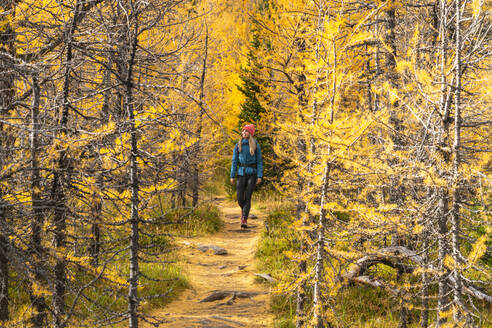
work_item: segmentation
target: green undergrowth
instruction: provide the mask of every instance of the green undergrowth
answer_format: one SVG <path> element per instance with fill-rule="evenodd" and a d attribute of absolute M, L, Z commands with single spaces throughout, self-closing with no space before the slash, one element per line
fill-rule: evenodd
<path fill-rule="evenodd" d="M 69 307 L 76 301 L 71 320 L 76 325 L 99 326 L 95 323 L 105 319 L 109 323 L 118 319 L 118 315 L 127 312 L 127 297 L 128 291 L 127 280 L 129 269 L 128 262 L 121 258 L 94 266 L 88 264 L 67 266 L 68 285 L 74 289 L 80 291 L 80 297 L 76 300 L 72 293 L 64 299 Z M 140 304 L 140 310 L 146 312 L 154 308 L 161 307 L 173 300 L 189 285 L 188 280 L 177 263 L 178 259 L 174 253 L 168 253 L 155 263 L 140 263 L 139 267 L 141 274 L 138 295 L 144 299 Z M 9 286 L 10 305 L 11 317 L 26 323 L 32 315 L 30 304 L 29 292 L 31 283 L 23 279 L 17 279 L 13 276 L 12 282 Z M 53 300 L 48 286 L 40 286 L 35 289 L 46 291 L 44 295 L 46 304 L 51 304 Z"/>
<path fill-rule="evenodd" d="M 263 231 L 256 250 L 257 268 L 259 272 L 269 274 L 278 281 L 272 285 L 282 285 L 287 286 L 294 280 L 297 263 L 290 258 L 298 251 L 299 245 L 291 225 L 294 219 L 295 210 L 292 205 L 285 202 L 277 195 L 265 195 L 257 194 L 252 205 L 268 214 Z M 400 323 L 400 311 L 399 300 L 383 289 L 360 285 L 346 285 L 339 289 L 332 302 L 334 317 L 329 320 L 337 327 L 381 328 L 386 327 L 398 327 Z M 295 327 L 295 316 L 296 304 L 294 287 L 288 293 L 274 294 L 271 299 L 270 309 L 274 315 L 274 328 L 290 328 Z M 396 270 L 380 263 L 372 267 L 368 273 L 391 281 L 398 279 Z M 483 302 L 475 302 L 482 316 L 479 326 L 484 327 L 492 327 L 491 315 L 491 306 Z M 407 328 L 415 328 L 420 327 L 420 311 L 417 307 L 409 311 Z M 404 275 L 402 282 L 414 284 L 413 277 L 409 275 Z M 435 321 L 436 311 L 429 311 L 430 324 Z M 430 307 L 436 308 L 435 300 L 431 300 Z M 270 284 L 258 277 L 256 282 Z M 311 292 L 308 288 L 307 293 Z"/>
<path fill-rule="evenodd" d="M 150 257 L 153 261 L 139 263 L 142 274 L 140 278 L 139 296 L 145 299 L 140 303 L 142 312 L 147 312 L 155 308 L 163 307 L 178 297 L 183 290 L 189 287 L 189 281 L 181 266 L 181 261 L 173 243 L 173 237 L 178 236 L 194 237 L 217 232 L 222 226 L 219 209 L 214 204 L 202 204 L 194 209 L 168 209 L 164 211 L 155 211 L 151 216 L 156 222 L 149 224 L 143 224 L 139 242 L 143 248 L 150 247 L 158 255 Z M 127 288 L 115 288 L 111 291 L 105 287 L 105 283 L 101 280 L 101 284 L 95 284 L 90 292 L 91 298 L 97 300 L 98 305 L 93 305 L 86 308 L 87 315 L 101 315 L 97 308 L 104 308 L 113 311 L 123 311 L 127 308 L 126 294 L 128 293 Z M 110 270 L 118 272 L 121 277 L 127 277 L 129 267 L 123 259 L 111 266 Z"/>
<path fill-rule="evenodd" d="M 287 255 L 290 251 L 297 248 L 298 244 L 293 233 L 287 226 L 292 223 L 293 219 L 288 208 L 277 207 L 271 211 L 265 222 L 265 227 L 258 245 L 255 256 L 259 259 L 258 264 L 258 270 L 263 273 L 267 273 L 276 279 L 281 279 L 286 278 L 289 274 L 293 272 L 294 268 L 292 261 Z"/>
<path fill-rule="evenodd" d="M 146 312 L 152 309 L 164 306 L 177 297 L 189 284 L 187 277 L 185 276 L 176 260 L 174 255 L 170 252 L 162 262 L 148 263 L 140 263 L 139 268 L 142 274 L 140 278 L 139 297 L 144 298 L 140 303 L 140 310 Z M 104 316 L 109 312 L 125 312 L 127 308 L 127 298 L 128 288 L 114 281 L 102 280 L 89 287 L 85 294 L 96 302 L 89 303 L 82 309 L 81 316 L 87 318 Z M 116 264 L 111 270 L 118 273 L 121 277 L 128 277 L 128 266 L 125 262 L 120 265 Z M 76 278 L 83 282 L 87 277 L 83 273 Z"/>
<path fill-rule="evenodd" d="M 222 220 L 220 218 L 220 211 L 217 206 L 209 203 L 201 205 L 197 208 L 193 210 L 189 209 L 176 209 L 170 210 L 159 216 L 159 226 L 160 232 L 177 236 L 192 237 L 205 235 L 219 231 L 223 224 Z"/>
<path fill-rule="evenodd" d="M 186 274 L 182 268 L 182 260 L 176 250 L 173 239 L 176 236 L 199 236 L 217 232 L 222 225 L 219 208 L 212 204 L 203 204 L 194 209 L 156 210 L 160 208 L 169 208 L 168 203 L 157 200 L 152 204 L 153 211 L 142 212 L 143 221 L 140 225 L 139 244 L 141 248 L 139 267 L 140 273 L 138 294 L 142 299 L 139 309 L 146 314 L 153 309 L 162 307 L 177 298 L 184 289 L 188 288 L 189 284 Z M 118 320 L 118 315 L 127 311 L 129 265 L 128 256 L 129 231 L 126 226 L 102 227 L 100 233 L 101 250 L 97 262 L 92 258 L 89 243 L 80 242 L 69 252 L 66 269 L 67 287 L 75 292 L 67 294 L 65 301 L 69 308 L 75 302 L 70 325 L 99 326 L 101 322 L 111 323 Z M 52 285 L 45 282 L 32 281 L 29 277 L 12 269 L 10 273 L 9 294 L 9 309 L 11 318 L 27 323 L 33 315 L 30 294 L 31 289 L 43 296 L 46 304 L 52 304 Z M 91 229 L 91 226 L 82 226 L 77 229 Z M 49 312 L 46 320 L 51 321 L 51 316 Z M 150 218 L 157 222 L 150 223 Z"/>
<path fill-rule="evenodd" d="M 295 267 L 288 254 L 299 247 L 292 230 L 287 227 L 293 222 L 293 209 L 288 205 L 273 197 L 267 197 L 255 207 L 269 213 L 265 222 L 265 228 L 260 238 L 255 255 L 257 259 L 257 268 L 259 272 L 269 274 L 279 282 L 291 280 Z M 274 327 L 279 328 L 286 328 L 295 327 L 292 320 L 295 315 L 295 301 L 292 296 L 281 294 L 277 294 L 272 297 L 270 304 L 270 309 L 275 316 Z M 261 278 L 257 278 L 257 282 L 262 283 L 267 283 Z"/>
<path fill-rule="evenodd" d="M 169 209 L 160 213 L 156 211 L 152 216 L 157 222 L 150 224 L 142 224 L 142 232 L 138 243 L 147 251 L 155 255 L 141 257 L 151 261 L 140 261 L 139 268 L 142 274 L 140 278 L 139 297 L 143 298 L 140 304 L 140 309 L 144 313 L 156 308 L 163 307 L 178 297 L 182 291 L 189 287 L 188 278 L 181 266 L 181 259 L 176 251 L 173 240 L 174 236 L 181 236 L 192 237 L 217 232 L 222 225 L 219 209 L 211 204 L 202 204 L 193 210 L 187 209 Z M 108 310 L 116 312 L 126 311 L 128 290 L 126 286 L 120 285 L 114 281 L 102 280 L 94 284 L 87 290 L 88 296 L 96 302 L 86 305 L 82 312 L 82 316 L 91 317 L 102 317 Z M 108 266 L 108 272 L 113 272 L 126 282 L 126 277 L 128 277 L 129 267 L 126 259 L 122 258 L 114 261 Z M 91 278 L 87 275 L 81 274 L 77 279 L 82 282 Z M 111 283 L 112 287 L 108 288 Z"/>

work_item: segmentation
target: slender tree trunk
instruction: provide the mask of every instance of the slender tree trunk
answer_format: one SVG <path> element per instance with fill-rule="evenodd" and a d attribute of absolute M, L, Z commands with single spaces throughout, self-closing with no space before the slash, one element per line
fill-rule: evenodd
<path fill-rule="evenodd" d="M 30 137 L 31 167 L 31 201 L 33 216 L 31 223 L 31 242 L 30 249 L 31 255 L 35 260 L 35 266 L 33 269 L 35 272 L 35 276 L 38 284 L 42 284 L 44 280 L 43 276 L 41 272 L 43 265 L 43 258 L 44 252 L 41 245 L 42 239 L 42 228 L 44 219 L 42 209 L 42 202 L 40 194 L 40 172 L 38 163 L 39 139 L 40 124 L 39 122 L 40 88 L 37 73 L 33 73 L 32 80 L 32 87 L 33 93 L 31 111 L 31 133 Z M 47 306 L 44 296 L 36 294 L 31 287 L 31 301 L 35 310 L 35 314 L 31 318 L 31 324 L 35 327 L 45 327 L 47 312 L 46 314 Z"/>
<path fill-rule="evenodd" d="M 4 196 L 0 188 L 0 286 L 0 322 L 9 320 L 9 241 L 5 227 L 8 227 L 7 218 L 8 215 L 7 210 L 8 202 L 4 200 Z M 0 51 L 13 55 L 15 54 L 15 34 L 9 20 L 15 15 L 15 1 L 2 1 L 0 4 L 0 23 L 2 27 L 0 31 Z M 8 115 L 13 102 L 14 94 L 14 77 L 12 73 L 5 73 L 10 71 L 9 64 L 6 60 L 0 60 L 0 69 L 2 73 L 0 80 L 0 117 Z M 5 166 L 8 155 L 9 140 L 3 130 L 3 125 L 0 121 L 0 170 Z"/>
<path fill-rule="evenodd" d="M 375 70 L 375 79 L 377 80 L 381 74 L 380 55 L 379 45 L 378 44 L 375 48 L 374 58 Z M 378 111 L 380 108 L 380 97 L 379 93 L 376 92 L 374 96 L 374 111 Z M 377 34 L 377 25 L 375 25 L 374 28 L 375 31 L 374 34 Z"/>
<path fill-rule="evenodd" d="M 306 286 L 306 282 L 303 282 L 297 291 L 297 307 L 296 312 L 297 318 L 296 327 L 298 328 L 303 326 L 304 322 L 304 307 L 306 300 L 305 290 Z M 299 210 L 303 207 L 303 225 L 308 226 L 312 220 L 312 216 L 304 202 L 300 198 L 298 205 L 298 210 Z M 314 138 L 311 136 L 309 139 L 309 147 L 306 149 L 304 142 L 299 149 L 302 149 L 301 156 L 305 157 L 306 151 L 310 154 L 314 156 L 315 148 Z M 311 126 L 314 126 L 317 118 L 317 101 L 314 99 L 311 112 Z M 308 238 L 308 234 L 304 231 L 301 234 L 301 254 L 305 254 L 308 250 L 307 250 L 305 238 Z M 307 269 L 307 263 L 305 259 L 302 259 L 299 264 L 299 272 L 303 275 Z M 311 177 L 308 177 L 306 187 L 306 192 L 310 195 L 313 185 Z M 308 175 L 311 174 L 313 163 L 314 165 L 314 160 L 309 160 L 306 168 Z M 299 175 L 299 195 L 301 195 L 304 183 L 303 184 L 304 179 Z M 305 105 L 307 101 L 305 100 L 304 89 L 302 89 L 302 97 L 299 98 L 299 103 Z M 318 73 L 316 76 L 313 90 L 313 94 L 317 93 Z M 316 60 L 319 61 L 319 41 L 318 39 L 316 49 Z M 318 30 L 321 18 L 318 16 Z M 300 79 L 306 79 L 303 75 Z"/>
<path fill-rule="evenodd" d="M 373 106 L 372 92 L 371 85 L 371 76 L 370 72 L 371 68 L 371 63 L 370 56 L 367 61 L 365 66 L 366 72 L 366 81 L 367 85 L 366 88 L 367 110 L 370 111 L 376 110 Z M 368 53 L 368 48 L 367 43 L 364 48 L 365 48 L 365 52 Z"/>
<path fill-rule="evenodd" d="M 113 60 L 111 51 L 108 51 L 107 56 L 107 68 L 104 69 L 103 85 L 106 89 L 104 92 L 104 98 L 101 113 L 101 121 L 106 124 L 110 118 L 110 104 L 112 91 L 111 80 L 111 71 L 113 64 Z"/>
<path fill-rule="evenodd" d="M 129 328 L 138 328 L 138 310 L 139 302 L 138 297 L 139 271 L 139 190 L 138 153 L 138 137 L 133 104 L 134 100 L 133 95 L 133 73 L 138 42 L 138 24 L 139 14 L 137 9 L 132 7 L 132 14 L 130 24 L 133 24 L 133 31 L 128 30 L 129 38 L 129 58 L 126 59 L 127 70 L 125 82 L 125 108 L 128 116 L 131 139 L 130 168 L 131 207 L 130 228 L 131 232 L 130 241 L 130 267 L 129 280 L 128 303 Z"/>
<path fill-rule="evenodd" d="M 448 298 L 449 289 L 448 284 L 448 276 L 449 274 L 444 263 L 445 258 L 448 253 L 448 245 L 446 237 L 448 230 L 447 224 L 448 202 L 447 194 L 442 188 L 439 192 L 440 195 L 438 216 L 438 267 L 439 271 L 438 282 L 438 309 L 437 314 L 436 327 L 439 327 L 445 323 L 446 319 L 441 315 L 449 309 Z"/>
<path fill-rule="evenodd" d="M 137 314 L 138 308 L 138 296 L 137 292 L 139 276 L 139 263 L 138 259 L 139 245 L 139 214 L 138 210 L 139 198 L 139 186 L 138 175 L 137 156 L 138 152 L 137 135 L 132 105 L 132 87 L 130 82 L 127 88 L 126 101 L 131 127 L 131 151 L 130 162 L 131 168 L 130 172 L 131 178 L 130 182 L 131 188 L 131 217 L 130 221 L 131 225 L 130 254 L 130 269 L 128 301 L 129 321 L 129 327 L 134 328 L 138 328 L 138 318 Z"/>
<path fill-rule="evenodd" d="M 396 58 L 396 37 L 395 33 L 396 21 L 396 13 L 394 0 L 389 0 L 387 4 L 388 9 L 385 10 L 385 27 L 386 31 L 384 37 L 386 47 L 388 48 L 386 53 L 385 60 L 386 79 L 390 83 L 392 87 L 397 87 Z M 389 125 L 393 128 L 393 132 L 391 136 L 395 149 L 399 149 L 402 145 L 402 140 L 399 134 L 401 130 L 401 123 L 395 110 L 398 106 L 398 102 L 391 102 L 390 95 L 387 95 L 387 104 L 389 112 Z"/>
<path fill-rule="evenodd" d="M 194 148 L 195 154 L 193 164 L 193 180 L 192 187 L 193 185 L 192 206 L 195 207 L 198 205 L 199 197 L 199 189 L 200 185 L 199 180 L 199 163 L 201 159 L 201 139 L 202 129 L 204 110 L 203 108 L 204 88 L 206 72 L 208 52 L 208 26 L 205 41 L 205 51 L 203 61 L 201 78 L 200 79 L 200 93 L 199 97 L 200 107 L 199 119 L 197 132 L 198 140 L 195 144 Z"/>
<path fill-rule="evenodd" d="M 98 266 L 99 262 L 100 246 L 100 230 L 99 223 L 101 218 L 102 210 L 102 204 L 101 200 L 98 200 L 95 205 L 94 212 L 94 216 L 93 221 L 91 227 L 91 235 L 92 235 L 90 243 L 90 250 L 92 259 L 91 263 L 94 267 Z M 94 199 L 98 195 L 93 195 Z"/>
<path fill-rule="evenodd" d="M 9 279 L 8 240 L 2 231 L 0 234 L 0 322 L 9 320 Z M 6 206 L 1 198 L 1 193 L 0 196 L 0 223 L 5 221 L 6 212 L 5 208 Z"/>
<path fill-rule="evenodd" d="M 305 288 L 306 286 L 305 282 L 301 282 L 297 289 L 296 296 L 296 328 L 300 328 L 304 325 L 305 317 L 304 309 L 306 298 Z M 302 199 L 301 196 L 304 190 L 304 180 L 298 172 L 298 183 L 297 181 L 298 196 L 296 210 L 296 220 L 300 220 L 302 213 L 305 211 L 306 205 Z M 299 78 L 300 86 L 298 91 L 298 95 L 300 110 L 301 112 L 307 102 L 305 98 L 304 84 L 306 81 L 306 77 L 301 74 Z M 298 150 L 301 161 L 305 161 L 306 145 L 301 136 L 297 143 Z M 305 232 L 303 231 L 300 238 L 300 253 L 302 257 L 307 252 L 305 238 L 307 238 Z M 298 269 L 299 275 L 305 274 L 307 269 L 307 261 L 303 258 L 299 261 Z M 307 220 L 304 220 L 303 224 L 308 225 Z M 301 118 L 304 115 L 300 114 Z"/>
<path fill-rule="evenodd" d="M 454 96 L 455 104 L 454 127 L 454 135 L 453 152 L 454 156 L 453 165 L 453 177 L 452 198 L 453 204 L 451 213 L 452 254 L 454 262 L 453 276 L 454 280 L 453 285 L 454 321 L 457 325 L 462 319 L 461 311 L 464 306 L 462 302 L 462 279 L 460 266 L 462 262 L 460 250 L 460 216 L 459 212 L 460 204 L 460 172 L 459 172 L 461 161 L 461 127 L 462 123 L 461 110 L 461 84 L 462 74 L 461 51 L 462 47 L 461 24 L 461 0 L 455 0 L 455 18 L 456 22 L 455 41 L 455 85 Z"/>
<path fill-rule="evenodd" d="M 325 320 L 323 310 L 323 301 L 321 295 L 321 286 L 323 279 L 324 244 L 324 238 L 326 215 L 326 211 L 324 207 L 327 200 L 327 190 L 330 172 L 331 168 L 331 164 L 327 161 L 325 169 L 321 194 L 320 212 L 318 224 L 318 232 L 316 245 L 317 249 L 316 263 L 315 266 L 314 293 L 313 305 L 314 307 L 314 322 L 316 328 L 325 328 L 324 324 Z"/>
<path fill-rule="evenodd" d="M 67 160 L 65 152 L 62 150 L 58 164 L 61 172 L 55 175 L 53 185 L 52 195 L 55 200 L 55 212 L 54 216 L 55 224 L 55 230 L 54 247 L 60 251 L 66 246 L 66 216 L 67 212 L 66 205 L 66 199 L 64 187 L 65 183 L 62 181 L 63 169 L 67 167 Z M 62 327 L 62 320 L 65 310 L 65 301 L 66 281 L 65 268 L 66 264 L 63 258 L 59 255 L 57 255 L 54 271 L 55 277 L 53 298 L 54 314 L 54 327 Z"/>
<path fill-rule="evenodd" d="M 422 274 L 422 287 L 421 291 L 422 297 L 421 305 L 422 303 L 421 318 L 421 328 L 428 328 L 429 316 L 429 304 L 428 300 L 429 294 L 429 280 L 428 275 L 426 271 L 428 268 L 429 241 L 429 237 L 427 233 L 423 236 L 423 251 L 422 255 L 424 272 Z M 424 228 L 427 229 L 429 228 Z"/>
<path fill-rule="evenodd" d="M 449 251 L 449 245 L 447 240 L 448 228 L 448 192 L 443 188 L 438 189 L 439 207 L 437 223 L 438 227 L 438 267 L 439 271 L 438 282 L 438 299 L 436 325 L 437 328 L 446 323 L 446 318 L 442 316 L 449 308 L 449 303 L 448 298 L 449 290 L 448 279 L 449 273 L 444 263 L 445 258 Z M 446 73 L 447 57 L 447 18 L 448 12 L 446 0 L 440 0 L 439 13 L 440 54 L 440 63 L 441 85 L 439 110 L 442 118 L 439 139 L 439 146 L 444 149 L 447 145 L 449 130 L 449 105 L 450 93 L 448 90 Z M 450 160 L 448 152 L 442 152 L 443 157 L 446 162 Z M 444 171 L 440 174 L 444 178 Z"/>
<path fill-rule="evenodd" d="M 187 174 L 186 169 L 181 166 L 179 169 L 179 184 L 178 203 L 178 207 L 182 208 L 186 207 L 186 192 L 188 188 Z M 179 155 L 181 165 L 183 165 L 185 161 L 185 156 L 181 155 Z M 185 153 L 187 152 L 186 150 Z"/>
<path fill-rule="evenodd" d="M 60 153 L 57 163 L 57 169 L 54 174 L 52 193 L 55 205 L 54 216 L 55 235 L 54 240 L 54 247 L 62 253 L 66 245 L 66 222 L 68 210 L 67 207 L 67 193 L 70 183 L 70 159 L 67 151 L 64 148 Z M 66 138 L 68 133 L 69 101 L 73 55 L 73 42 L 74 34 L 77 28 L 78 16 L 80 12 L 81 0 L 77 0 L 75 6 L 70 28 L 67 32 L 66 40 L 67 46 L 65 61 L 62 107 L 62 114 L 60 120 L 61 133 L 60 138 Z M 56 261 L 54 270 L 55 276 L 53 299 L 53 316 L 55 328 L 63 328 L 65 325 L 63 318 L 65 314 L 66 272 L 66 261 L 58 255 Z"/>

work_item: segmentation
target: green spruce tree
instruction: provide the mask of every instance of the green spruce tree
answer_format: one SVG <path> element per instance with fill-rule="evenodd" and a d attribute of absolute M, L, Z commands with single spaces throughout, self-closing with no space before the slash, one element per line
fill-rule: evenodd
<path fill-rule="evenodd" d="M 268 126 L 267 117 L 267 109 L 261 104 L 269 101 L 263 92 L 264 89 L 267 85 L 268 81 L 265 77 L 265 68 L 259 59 L 258 54 L 262 52 L 262 47 L 266 46 L 260 35 L 259 29 L 253 27 L 252 32 L 252 38 L 247 55 L 247 62 L 246 66 L 241 68 L 241 72 L 240 77 L 243 83 L 237 86 L 240 92 L 245 96 L 245 100 L 241 105 L 241 111 L 238 116 L 238 126 L 239 132 L 245 124 L 254 124 L 258 129 L 255 137 L 260 145 L 262 152 L 264 167 L 264 178 L 266 178 L 262 184 L 263 187 L 271 187 L 273 178 L 278 178 L 280 170 L 272 147 L 273 141 L 266 127 Z"/>

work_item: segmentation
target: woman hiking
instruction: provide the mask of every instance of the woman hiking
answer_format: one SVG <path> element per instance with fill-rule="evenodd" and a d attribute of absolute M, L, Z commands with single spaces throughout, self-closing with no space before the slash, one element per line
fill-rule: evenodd
<path fill-rule="evenodd" d="M 237 197 L 238 203 L 241 208 L 241 228 L 247 228 L 247 221 L 250 210 L 252 194 L 256 184 L 261 183 L 263 175 L 263 164 L 260 146 L 254 138 L 255 128 L 253 124 L 248 124 L 243 127 L 241 135 L 243 136 L 235 146 L 233 152 L 232 163 L 230 175 L 231 184 L 236 183 L 235 178 L 237 173 Z"/>

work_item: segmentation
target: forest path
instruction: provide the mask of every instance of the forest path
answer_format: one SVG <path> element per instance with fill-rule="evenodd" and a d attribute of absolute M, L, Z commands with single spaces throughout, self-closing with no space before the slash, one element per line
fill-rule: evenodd
<path fill-rule="evenodd" d="M 212 235 L 190 238 L 177 238 L 176 242 L 182 249 L 178 252 L 183 258 L 183 267 L 189 278 L 191 287 L 182 293 L 179 298 L 163 308 L 152 311 L 151 315 L 164 321 L 158 327 L 203 328 L 271 327 L 272 316 L 269 310 L 269 286 L 255 283 L 255 250 L 264 224 L 265 214 L 256 210 L 252 210 L 257 217 L 248 219 L 248 229 L 241 229 L 239 216 L 240 210 L 237 204 L 220 197 L 216 201 L 219 208 L 224 225 L 220 231 Z M 213 245 L 221 247 L 228 251 L 226 255 L 215 255 L 212 249 L 202 253 L 198 248 L 203 245 Z M 232 292 L 222 299 L 210 302 L 199 302 L 216 291 Z M 142 322 L 141 326 L 145 328 L 156 327 Z"/>

